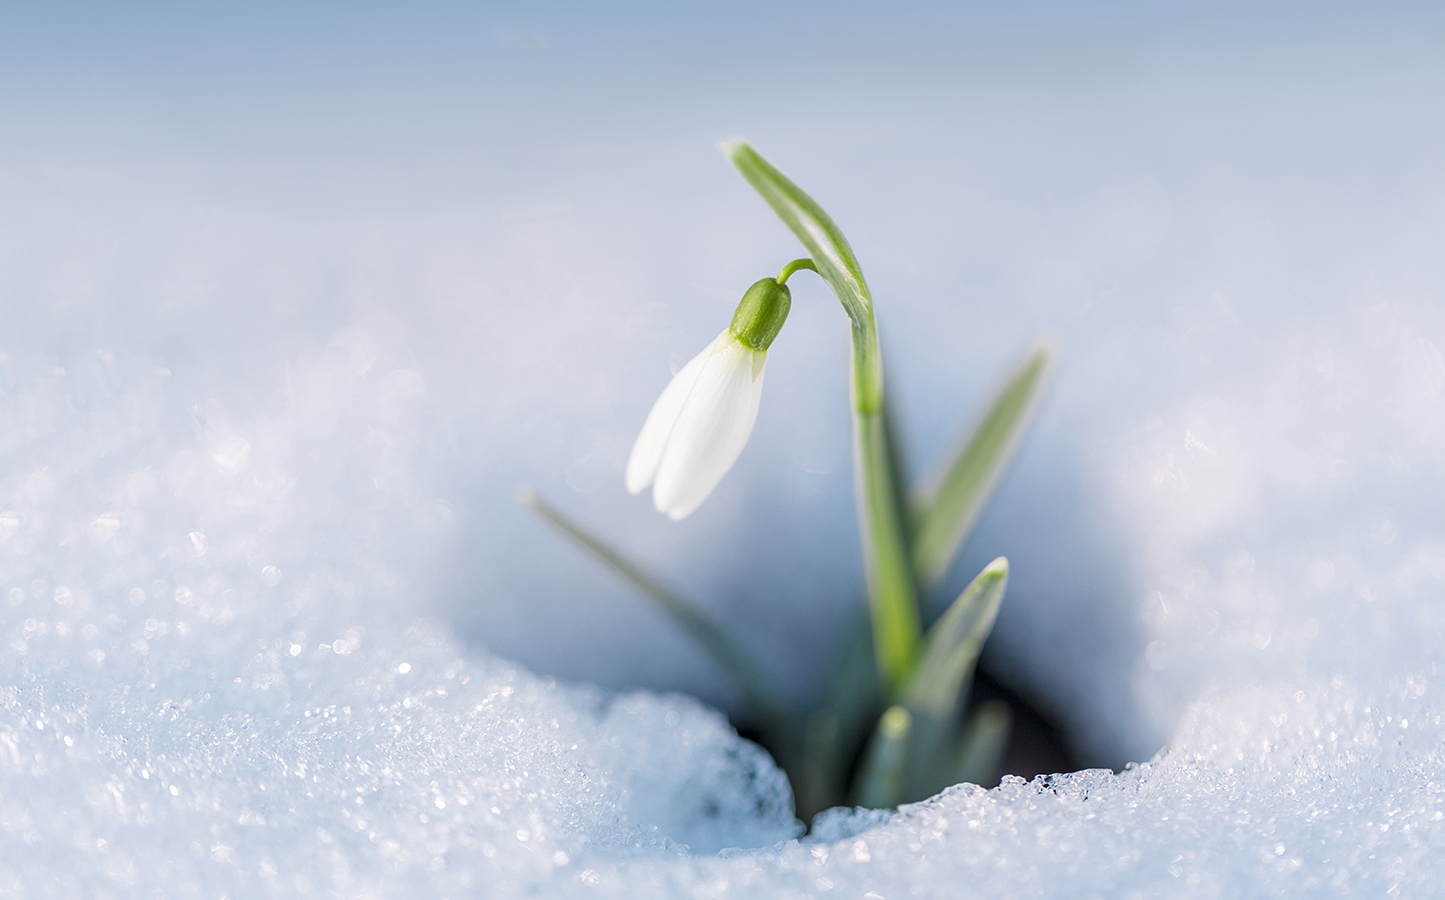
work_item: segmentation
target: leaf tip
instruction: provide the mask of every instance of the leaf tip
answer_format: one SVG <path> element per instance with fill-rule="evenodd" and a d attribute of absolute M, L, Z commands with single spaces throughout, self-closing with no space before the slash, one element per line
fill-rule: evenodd
<path fill-rule="evenodd" d="M 1060 342 L 1057 337 L 1051 334 L 1046 333 L 1036 337 L 1026 357 L 1027 363 L 1041 366 L 1045 369 L 1049 368 L 1058 357 L 1060 348 Z"/>
<path fill-rule="evenodd" d="M 1006 557 L 1000 556 L 988 564 L 980 573 L 976 580 L 988 589 L 995 589 L 1001 594 L 1005 589 L 1008 582 L 1009 570 L 1009 563 Z"/>
<path fill-rule="evenodd" d="M 880 731 L 892 739 L 904 736 L 911 730 L 912 720 L 912 715 L 906 707 L 896 705 L 888 708 L 880 718 Z"/>
<path fill-rule="evenodd" d="M 751 149 L 745 140 L 738 138 L 733 138 L 720 141 L 718 146 L 723 153 L 731 160 L 736 162 L 738 157 Z"/>
<path fill-rule="evenodd" d="M 528 485 L 519 485 L 515 490 L 513 496 L 515 502 L 519 505 L 527 508 L 536 509 L 540 505 L 540 501 L 536 493 Z"/>

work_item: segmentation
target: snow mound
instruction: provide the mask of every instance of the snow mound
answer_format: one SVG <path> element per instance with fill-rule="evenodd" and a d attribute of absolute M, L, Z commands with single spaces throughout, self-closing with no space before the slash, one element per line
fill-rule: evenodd
<path fill-rule="evenodd" d="M 786 780 L 759 748 L 738 738 L 721 715 L 684 696 L 566 686 L 457 641 L 446 625 L 420 618 L 370 521 L 329 535 L 325 523 L 353 492 L 346 479 L 300 478 L 311 454 L 397 438 L 394 367 L 342 365 L 352 328 L 293 364 L 312 378 L 312 390 L 242 424 L 213 404 L 176 417 L 167 374 L 146 357 L 107 356 L 94 366 L 19 360 L 5 397 L 8 432 L 1 609 L 0 886 L 12 897 L 185 895 L 510 896 L 798 896 L 834 891 L 885 896 L 1255 896 L 1439 891 L 1431 860 L 1445 849 L 1445 800 L 1440 790 L 1445 732 L 1438 705 L 1440 547 L 1428 530 L 1400 540 L 1379 522 L 1318 524 L 1260 561 L 1238 548 L 1180 554 L 1162 541 L 1152 568 L 1163 588 L 1145 594 L 1138 690 L 1160 708 L 1183 696 L 1183 713 L 1165 749 L 1144 765 L 1010 780 L 990 792 L 965 784 L 896 814 L 834 809 L 802 843 Z M 434 519 L 418 488 L 399 487 L 369 510 L 428 535 Z M 334 397 L 330 431 L 307 443 L 315 394 Z M 1240 401 L 1214 423 L 1251 419 L 1257 411 Z M 1205 453 L 1175 466 L 1217 464 Z M 1178 501 L 1218 504 L 1217 494 Z"/>
<path fill-rule="evenodd" d="M 787 781 L 763 750 L 738 738 L 722 714 L 684 696 L 568 687 L 459 644 L 447 628 L 416 619 L 395 585 L 397 576 L 351 532 L 327 538 L 310 511 L 335 509 L 323 490 L 299 491 L 283 465 L 300 422 L 312 421 L 304 394 L 276 417 L 232 427 L 212 403 L 175 428 L 165 404 L 153 402 L 170 377 L 147 360 L 107 357 L 111 391 L 84 365 L 72 382 L 50 362 L 19 364 L 6 403 L 9 429 L 2 573 L 11 586 L 0 597 L 0 843 L 0 882 L 7 896 L 75 896 L 103 889 L 192 893 L 462 893 L 479 884 L 525 887 L 578 876 L 586 859 L 651 852 L 673 855 L 779 843 L 800 834 Z M 384 402 L 395 373 L 359 374 L 299 360 L 327 390 L 364 385 Z M 54 405 L 58 384 L 70 403 Z"/>
<path fill-rule="evenodd" d="M 323 645 L 294 630 L 281 637 L 215 640 L 207 631 L 234 631 L 169 600 L 138 604 L 129 623 L 108 612 L 61 610 L 48 598 L 11 605 L 10 662 L 4 674 L 0 823 L 7 852 L 0 873 L 7 896 L 79 896 L 106 885 L 142 892 L 223 893 L 459 894 L 476 885 L 525 887 L 579 876 L 587 860 L 653 853 L 714 852 L 732 844 L 769 845 L 798 835 L 787 781 L 761 749 L 737 738 L 722 716 L 683 696 L 614 695 L 560 686 L 492 658 L 463 660 L 456 645 L 420 626 L 364 637 L 357 627 Z"/>

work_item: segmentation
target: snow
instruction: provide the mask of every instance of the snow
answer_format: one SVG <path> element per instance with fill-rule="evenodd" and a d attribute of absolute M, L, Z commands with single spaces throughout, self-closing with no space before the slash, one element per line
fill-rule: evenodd
<path fill-rule="evenodd" d="M 57 57 L 0 51 L 0 310 L 0 896 L 1228 897 L 1438 896 L 1445 826 L 1439 668 L 1445 647 L 1445 267 L 1445 177 L 1434 105 L 1443 85 L 1431 13 L 1368 16 L 1341 9 L 1311 21 L 1248 14 L 1030 25 L 913 10 L 882 26 L 851 10 L 784 58 L 726 28 L 545 16 L 521 30 L 501 22 L 481 58 L 449 70 L 376 64 L 357 49 L 414 26 L 372 21 L 316 59 L 276 42 L 261 80 L 232 46 L 155 59 L 79 27 Z M 1091 769 L 981 790 L 964 784 L 895 814 L 833 810 L 800 840 L 785 779 L 721 714 L 740 698 L 669 623 L 511 502 L 521 482 L 599 528 L 710 609 L 795 697 L 805 697 L 857 604 L 843 333 L 825 290 L 796 276 L 792 319 L 774 346 L 758 425 L 737 466 L 693 518 L 671 524 L 622 489 L 621 469 L 640 421 L 670 372 L 713 337 L 741 290 L 794 255 L 793 244 L 713 149 L 742 133 L 823 201 L 848 233 L 873 287 L 911 471 L 922 471 L 1037 332 L 1053 333 L 1064 354 L 1037 427 L 947 586 L 1003 553 L 1012 561 L 1010 592 L 988 652 L 991 668 L 1048 702 Z M 235 32 L 184 19 L 150 46 Z M 500 73 L 525 74 L 514 96 L 466 92 Z M 43 16 L 0 30 L 41 46 Z M 728 53 L 777 65 L 729 70 Z M 837 48 L 870 48 L 843 68 Z M 653 91 L 657 65 L 677 76 Z"/>

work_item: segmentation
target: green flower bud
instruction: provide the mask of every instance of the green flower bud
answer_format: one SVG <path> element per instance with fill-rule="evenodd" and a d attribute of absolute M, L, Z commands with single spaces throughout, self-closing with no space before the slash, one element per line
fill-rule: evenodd
<path fill-rule="evenodd" d="M 786 321 L 791 305 L 790 289 L 769 276 L 758 281 L 748 288 L 737 307 L 729 329 L 734 338 L 746 347 L 758 351 L 767 351 Z"/>

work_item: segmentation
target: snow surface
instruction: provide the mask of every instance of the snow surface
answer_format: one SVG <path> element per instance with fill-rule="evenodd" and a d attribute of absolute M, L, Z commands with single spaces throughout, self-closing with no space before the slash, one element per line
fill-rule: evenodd
<path fill-rule="evenodd" d="M 3 68 L 8 128 L 0 152 L 0 897 L 136 896 L 1107 897 L 1439 896 L 1445 839 L 1445 728 L 1437 699 L 1445 634 L 1445 167 L 1440 156 L 1438 19 L 1342 19 L 1308 28 L 1284 19 L 1032 32 L 954 21 L 909 31 L 852 20 L 759 75 L 718 66 L 719 48 L 772 56 L 729 31 L 712 44 L 610 31 L 605 54 L 578 43 L 592 24 L 539 29 L 555 56 L 501 55 L 470 75 L 528 72 L 515 97 L 438 94 L 437 113 L 410 100 L 433 70 L 355 68 L 357 104 L 316 119 L 306 99 L 344 91 L 279 50 L 274 84 L 184 58 L 196 78 L 127 81 L 102 53 L 55 78 Z M 849 234 L 874 288 L 911 469 L 922 470 L 1036 332 L 1053 332 L 1065 353 L 1037 428 L 949 585 L 1002 552 L 1014 562 L 1011 586 L 988 656 L 996 672 L 1046 700 L 1093 769 L 985 790 L 963 785 L 895 814 L 831 812 L 801 841 L 785 779 L 714 710 L 739 698 L 669 624 L 510 501 L 522 481 L 608 533 L 714 612 L 800 698 L 857 606 L 843 337 L 826 291 L 796 280 L 793 320 L 774 346 L 758 429 L 738 465 L 695 517 L 674 526 L 621 488 L 629 442 L 669 371 L 707 342 L 743 287 L 792 256 L 794 246 L 711 146 L 742 133 L 824 201 Z M 789 79 L 836 59 L 839 45 L 878 51 L 829 81 Z M 674 66 L 678 83 L 648 94 L 658 66 Z M 946 68 L 962 40 L 976 68 Z"/>

